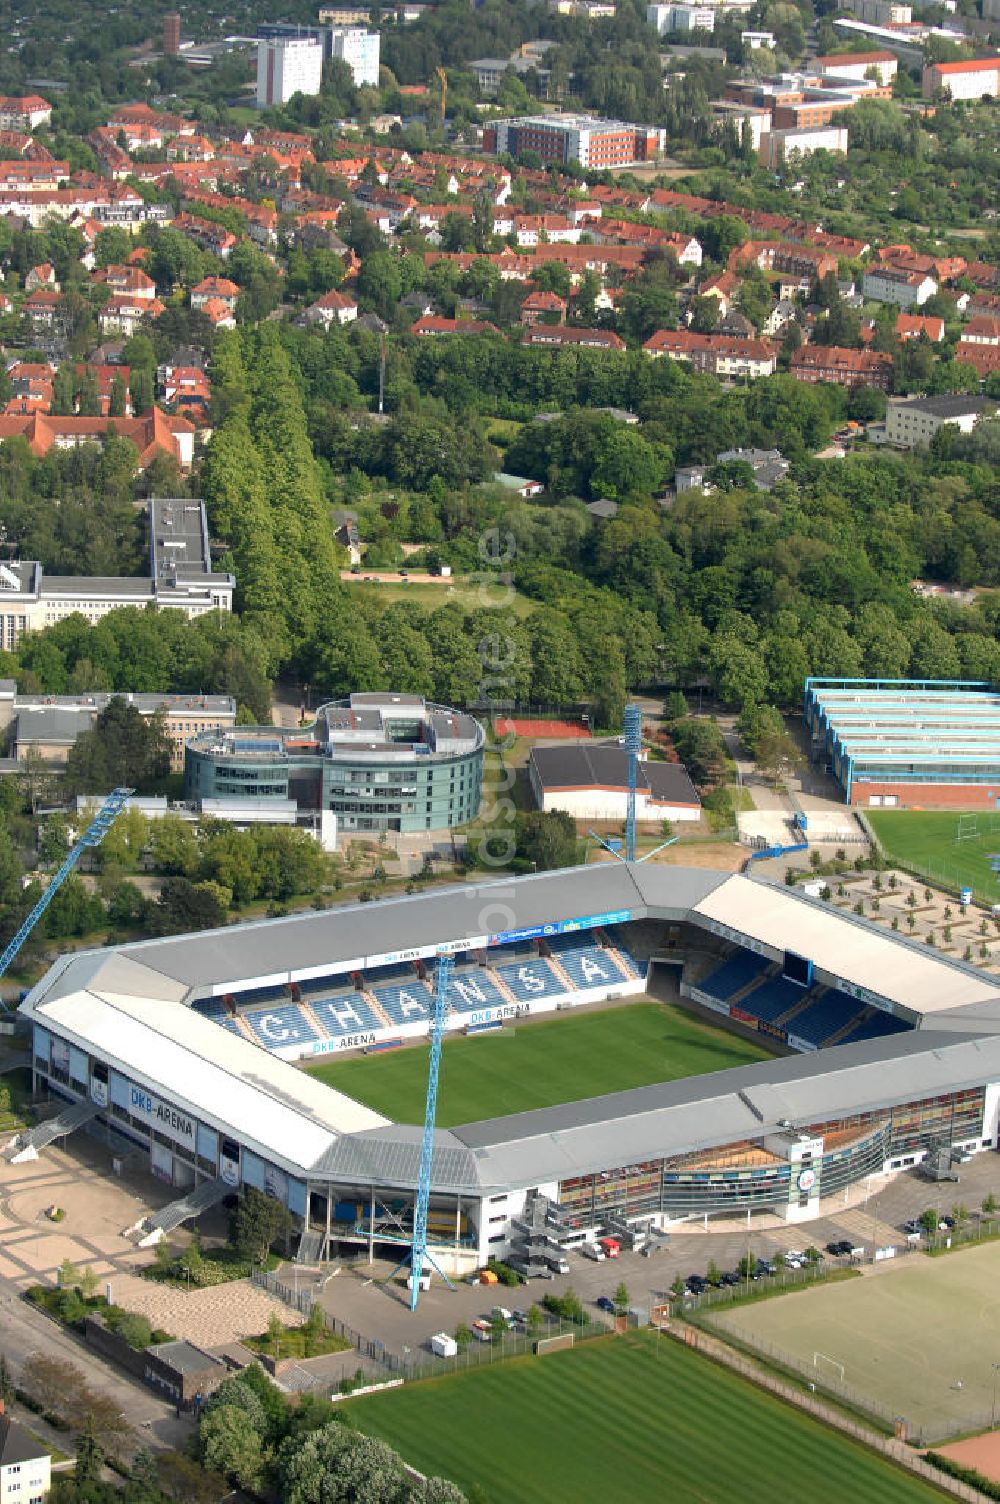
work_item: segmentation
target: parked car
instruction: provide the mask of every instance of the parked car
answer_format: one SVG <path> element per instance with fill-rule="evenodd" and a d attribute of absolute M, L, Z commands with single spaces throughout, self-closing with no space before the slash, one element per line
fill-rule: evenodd
<path fill-rule="evenodd" d="M 730 1287 L 738 1285 L 741 1281 L 741 1277 L 739 1273 L 735 1271 L 726 1271 L 721 1274 L 720 1279 L 720 1284 L 725 1287 Z"/>
<path fill-rule="evenodd" d="M 606 1257 L 604 1251 L 599 1244 L 593 1243 L 584 1243 L 576 1250 L 582 1256 L 592 1261 L 600 1262 L 605 1261 Z"/>
<path fill-rule="evenodd" d="M 616 1309 L 615 1305 L 612 1299 L 606 1296 L 597 1297 L 596 1303 L 597 1307 L 603 1311 L 610 1314 L 614 1314 Z"/>
<path fill-rule="evenodd" d="M 908 1234 L 921 1234 L 923 1231 L 923 1225 L 919 1218 L 911 1218 L 902 1224 L 902 1230 Z"/>

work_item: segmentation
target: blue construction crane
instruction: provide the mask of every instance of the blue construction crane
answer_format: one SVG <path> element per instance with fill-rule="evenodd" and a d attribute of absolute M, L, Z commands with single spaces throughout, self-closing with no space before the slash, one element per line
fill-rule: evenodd
<path fill-rule="evenodd" d="M 438 956 L 432 1025 L 428 1081 L 414 1218 L 412 1244 L 397 1270 L 409 1262 L 411 1287 L 410 1306 L 412 1312 L 417 1308 L 421 1276 L 425 1263 L 429 1263 L 451 1288 L 451 1282 L 427 1252 L 427 1228 L 433 1159 L 438 1087 L 447 994 L 454 959 L 449 955 Z"/>
<path fill-rule="evenodd" d="M 38 900 L 0 956 L 0 979 L 4 976 L 30 934 L 87 848 L 97 847 L 135 790 L 123 787 L 114 790 L 105 801 L 95 817 L 74 845 Z"/>

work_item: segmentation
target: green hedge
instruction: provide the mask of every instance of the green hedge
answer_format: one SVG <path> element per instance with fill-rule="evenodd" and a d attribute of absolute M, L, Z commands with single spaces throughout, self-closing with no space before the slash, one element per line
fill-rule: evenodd
<path fill-rule="evenodd" d="M 964 1466 L 955 1460 L 938 1452 L 928 1451 L 925 1455 L 925 1460 L 937 1469 L 977 1490 L 989 1499 L 1000 1500 L 1000 1484 L 980 1473 L 976 1469 Z"/>

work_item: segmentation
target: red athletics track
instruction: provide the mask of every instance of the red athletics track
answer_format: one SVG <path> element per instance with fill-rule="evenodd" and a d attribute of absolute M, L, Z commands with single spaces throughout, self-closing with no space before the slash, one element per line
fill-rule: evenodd
<path fill-rule="evenodd" d="M 501 736 L 512 735 L 531 738 L 590 739 L 591 735 L 589 729 L 577 723 L 559 720 L 537 719 L 515 719 L 505 718 L 494 722 L 494 731 Z"/>

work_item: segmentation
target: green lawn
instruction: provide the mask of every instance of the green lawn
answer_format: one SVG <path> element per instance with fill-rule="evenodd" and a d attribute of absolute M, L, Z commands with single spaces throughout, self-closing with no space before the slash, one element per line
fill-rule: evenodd
<path fill-rule="evenodd" d="M 469 611 L 492 606 L 508 607 L 519 617 L 527 617 L 536 607 L 536 602 L 499 582 L 494 586 L 487 582 L 480 586 L 456 577 L 453 583 L 439 585 L 417 581 L 369 582 L 353 579 L 344 582 L 349 590 L 377 594 L 379 600 L 387 604 L 403 600 L 415 601 L 429 611 L 455 602 Z"/>
<path fill-rule="evenodd" d="M 599 1012 L 589 1012 L 506 1028 L 500 1033 L 444 1041 L 437 1120 L 440 1127 L 554 1105 L 559 1103 L 713 1071 L 766 1058 L 768 1052 L 752 1042 L 706 1024 L 680 1008 L 645 1001 Z M 423 1119 L 428 1067 L 428 1047 L 420 1045 L 383 1056 L 360 1057 L 308 1067 L 321 1080 L 398 1121 L 418 1122 Z"/>
<path fill-rule="evenodd" d="M 426 1472 L 450 1477 L 466 1490 L 477 1484 L 487 1504 L 577 1504 L 581 1500 L 660 1500 L 675 1504 L 846 1504 L 933 1504 L 939 1493 L 673 1341 L 647 1332 L 593 1341 L 570 1351 L 513 1361 L 424 1382 L 348 1403 L 351 1421 L 397 1448 L 407 1462 Z"/>
<path fill-rule="evenodd" d="M 989 856 L 1000 852 L 1000 812 L 963 815 L 949 812 L 883 811 L 865 812 L 886 853 L 887 859 L 900 867 L 952 887 L 971 886 L 978 899 L 991 904 L 1000 901 L 1000 882 L 993 876 Z"/>

